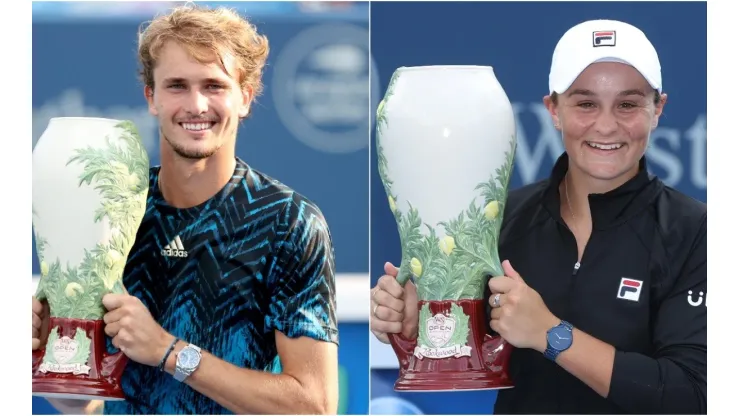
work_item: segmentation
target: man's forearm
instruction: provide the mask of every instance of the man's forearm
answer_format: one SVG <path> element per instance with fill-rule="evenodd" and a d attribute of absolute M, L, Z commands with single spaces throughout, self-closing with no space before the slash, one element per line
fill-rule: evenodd
<path fill-rule="evenodd" d="M 330 403 L 325 394 L 302 384 L 295 378 L 287 374 L 274 374 L 237 367 L 204 351 L 198 369 L 184 381 L 192 388 L 215 401 L 232 412 L 238 414 L 336 414 L 336 404 Z M 176 360 L 175 354 L 171 354 L 168 358 L 165 370 L 174 376 Z M 176 351 L 182 349 L 186 344 L 179 342 Z"/>

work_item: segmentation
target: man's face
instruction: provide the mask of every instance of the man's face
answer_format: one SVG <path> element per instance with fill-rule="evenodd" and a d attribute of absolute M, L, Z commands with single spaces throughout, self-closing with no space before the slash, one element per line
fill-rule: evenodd
<path fill-rule="evenodd" d="M 665 102 L 665 95 L 656 106 L 654 102 L 654 90 L 645 79 L 634 67 L 620 63 L 603 62 L 593 64 L 581 73 L 568 90 L 558 96 L 557 107 L 546 96 L 545 103 L 554 119 L 557 128 L 562 131 L 564 145 L 571 161 L 580 171 L 597 180 L 613 180 L 633 171 L 646 151 L 651 131 L 656 127 Z"/>
<path fill-rule="evenodd" d="M 225 56 L 224 63 L 228 74 L 215 60 L 208 64 L 202 64 L 191 57 L 187 50 L 177 43 L 170 40 L 163 45 L 158 61 L 153 73 L 154 81 L 154 90 L 146 88 L 145 92 L 149 106 L 150 113 L 158 118 L 162 136 L 172 150 L 181 157 L 191 159 L 201 159 L 210 157 L 226 143 L 231 143 L 235 141 L 239 120 L 247 115 L 251 98 L 249 92 L 242 90 L 236 80 L 234 62 Z"/>

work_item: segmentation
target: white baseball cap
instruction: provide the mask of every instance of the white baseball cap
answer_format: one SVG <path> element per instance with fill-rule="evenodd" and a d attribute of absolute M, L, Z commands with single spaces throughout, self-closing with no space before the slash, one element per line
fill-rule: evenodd
<path fill-rule="evenodd" d="M 592 20 L 578 24 L 567 31 L 560 39 L 554 50 L 549 78 L 550 93 L 556 92 L 560 94 L 567 90 L 584 69 L 593 63 L 600 62 L 619 62 L 630 65 L 640 72 L 652 87 L 662 93 L 662 81 L 660 61 L 654 47 L 641 30 L 627 23 L 611 20 Z"/>

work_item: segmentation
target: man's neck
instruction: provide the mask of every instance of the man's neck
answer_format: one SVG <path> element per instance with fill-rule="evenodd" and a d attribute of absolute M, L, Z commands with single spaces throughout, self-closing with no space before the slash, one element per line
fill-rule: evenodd
<path fill-rule="evenodd" d="M 233 175 L 236 163 L 234 152 L 229 152 L 222 148 L 213 155 L 206 159 L 196 160 L 186 159 L 179 156 L 170 149 L 162 155 L 159 186 L 163 196 L 169 205 L 182 209 L 197 206 L 205 202 L 214 196 L 226 185 Z"/>

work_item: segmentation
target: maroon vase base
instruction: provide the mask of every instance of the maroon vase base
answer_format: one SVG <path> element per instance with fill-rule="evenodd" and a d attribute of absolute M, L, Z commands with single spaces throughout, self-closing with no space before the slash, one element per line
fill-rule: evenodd
<path fill-rule="evenodd" d="M 493 374 L 489 371 L 466 371 L 464 372 L 455 372 L 406 374 L 398 379 L 394 385 L 394 390 L 399 391 L 430 392 L 449 392 L 459 390 L 495 390 L 513 388 L 514 386 L 508 377 L 503 377 Z"/>
<path fill-rule="evenodd" d="M 463 313 L 469 317 L 469 329 L 466 346 L 470 349 L 468 354 L 443 358 L 431 358 L 416 354 L 417 340 L 410 340 L 399 334 L 392 334 L 389 338 L 395 353 L 399 360 L 399 377 L 394 386 L 395 391 L 439 392 L 463 390 L 495 390 L 515 387 L 508 373 L 508 367 L 512 346 L 499 337 L 489 335 L 484 300 L 466 300 L 456 301 L 419 301 L 419 310 L 428 305 L 432 315 L 442 314 L 449 315 L 453 304 L 462 308 Z M 427 323 L 419 322 L 420 328 Z"/>
<path fill-rule="evenodd" d="M 112 400 L 123 400 L 124 396 L 120 383 L 121 376 L 127 362 L 127 357 L 120 352 L 109 354 L 106 349 L 106 336 L 104 332 L 104 322 L 100 320 L 85 320 L 50 317 L 49 333 L 56 328 L 58 340 L 66 336 L 74 341 L 78 328 L 83 330 L 90 342 L 90 353 L 84 367 L 89 367 L 86 372 L 76 375 L 69 364 L 64 372 L 41 371 L 41 366 L 46 350 L 46 344 L 32 353 L 32 388 L 33 396 L 39 396 L 51 398 Z M 62 353 L 56 361 L 60 363 L 65 360 Z"/>
<path fill-rule="evenodd" d="M 102 381 L 96 381 L 81 380 L 76 376 L 71 376 L 47 380 L 38 380 L 34 379 L 32 385 L 33 396 L 39 396 L 49 398 L 71 399 L 84 400 L 102 400 L 109 401 L 124 400 L 123 392 L 120 385 L 115 385 Z"/>

